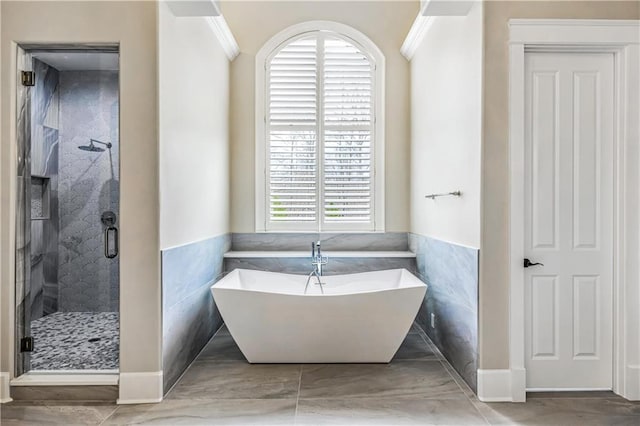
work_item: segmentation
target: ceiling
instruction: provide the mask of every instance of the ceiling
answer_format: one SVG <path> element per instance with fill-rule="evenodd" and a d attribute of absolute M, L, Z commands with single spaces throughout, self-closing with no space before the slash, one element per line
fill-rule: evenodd
<path fill-rule="evenodd" d="M 33 52 L 32 56 L 60 71 L 71 71 L 82 70 L 86 71 L 103 70 L 119 70 L 119 54 L 116 52 L 98 52 L 76 51 L 44 51 L 42 52 Z"/>

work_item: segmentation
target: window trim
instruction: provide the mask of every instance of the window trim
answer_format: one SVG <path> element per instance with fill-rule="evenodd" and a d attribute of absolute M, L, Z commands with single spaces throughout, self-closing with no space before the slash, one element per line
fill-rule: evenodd
<path fill-rule="evenodd" d="M 329 231 L 352 232 L 384 232 L 385 227 L 385 57 L 381 51 L 366 35 L 347 25 L 331 21 L 310 21 L 291 26 L 278 33 L 266 42 L 256 55 L 255 68 L 255 210 L 255 232 L 319 232 Z M 364 49 L 371 58 L 375 66 L 373 94 L 374 112 L 373 138 L 372 145 L 374 149 L 373 180 L 373 224 L 355 224 L 341 223 L 326 228 L 319 217 L 317 229 L 310 229 L 307 224 L 289 223 L 268 227 L 267 200 L 267 139 L 266 110 L 267 90 L 266 79 L 267 62 L 281 45 L 309 33 L 322 31 L 333 32 L 352 41 Z"/>

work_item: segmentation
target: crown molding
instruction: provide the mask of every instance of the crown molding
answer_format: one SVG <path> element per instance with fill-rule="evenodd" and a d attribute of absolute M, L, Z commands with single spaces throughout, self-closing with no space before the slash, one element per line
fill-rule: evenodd
<path fill-rule="evenodd" d="M 240 48 L 227 23 L 223 15 L 213 17 L 209 17 L 208 19 L 211 29 L 217 38 L 230 61 L 232 61 L 240 54 Z"/>
<path fill-rule="evenodd" d="M 416 18 L 407 36 L 400 49 L 401 54 L 409 61 L 412 59 L 417 49 L 420 45 L 434 20 L 434 17 L 419 14 Z"/>
<path fill-rule="evenodd" d="M 432 24 L 435 17 L 451 16 L 466 16 L 469 12 L 477 0 L 427 0 L 422 3 L 420 11 L 413 24 L 400 50 L 401 54 L 410 61 L 414 55 Z"/>
<path fill-rule="evenodd" d="M 164 0 L 175 17 L 199 17 L 207 19 L 209 26 L 221 45 L 228 59 L 232 61 L 238 56 L 240 52 L 238 44 L 222 14 L 218 0 Z"/>

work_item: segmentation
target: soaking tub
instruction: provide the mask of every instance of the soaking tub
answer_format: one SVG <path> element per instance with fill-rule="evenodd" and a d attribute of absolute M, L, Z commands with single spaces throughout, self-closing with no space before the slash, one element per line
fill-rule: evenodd
<path fill-rule="evenodd" d="M 401 269 L 322 277 L 323 289 L 313 278 L 304 294 L 307 276 L 249 270 L 236 269 L 212 286 L 213 297 L 232 336 L 250 363 L 387 363 L 392 359 L 409 330 L 425 295 L 426 285 L 407 270 Z"/>

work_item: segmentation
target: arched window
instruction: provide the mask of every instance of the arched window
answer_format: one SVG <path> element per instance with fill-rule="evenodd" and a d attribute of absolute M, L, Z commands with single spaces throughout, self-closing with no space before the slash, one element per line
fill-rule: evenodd
<path fill-rule="evenodd" d="M 286 29 L 266 43 L 257 56 L 256 63 L 256 231 L 384 231 L 384 58 L 380 51 L 367 37 L 350 27 L 332 22 L 309 22 Z"/>

